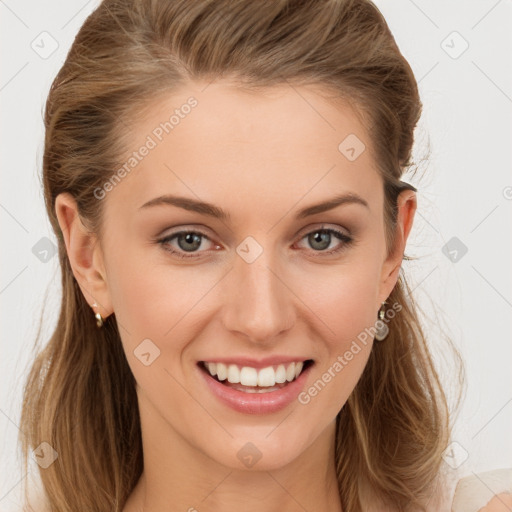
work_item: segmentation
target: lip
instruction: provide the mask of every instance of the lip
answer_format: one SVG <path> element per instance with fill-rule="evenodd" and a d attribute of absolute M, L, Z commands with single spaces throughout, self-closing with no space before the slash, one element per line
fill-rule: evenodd
<path fill-rule="evenodd" d="M 265 393 L 246 393 L 227 386 L 221 383 L 211 376 L 208 372 L 197 365 L 197 369 L 210 391 L 220 402 L 236 411 L 247 414 L 268 414 L 280 411 L 290 405 L 297 397 L 304 387 L 307 378 L 311 369 L 314 365 L 314 362 L 304 369 L 298 378 L 280 389 Z M 237 363 L 233 360 L 227 359 L 219 360 L 215 359 L 210 362 L 220 362 L 231 361 L 231 364 L 241 364 L 241 359 L 236 359 Z M 262 361 L 259 362 L 269 367 L 268 360 Z M 248 366 L 252 365 L 256 362 L 252 361 Z M 277 363 L 284 362 L 281 358 Z M 289 362 L 298 361 L 297 359 L 293 359 Z"/>

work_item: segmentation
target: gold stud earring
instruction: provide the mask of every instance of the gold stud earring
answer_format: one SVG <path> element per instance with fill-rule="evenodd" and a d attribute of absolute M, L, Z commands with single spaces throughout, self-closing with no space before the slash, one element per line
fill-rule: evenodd
<path fill-rule="evenodd" d="M 97 327 L 100 328 L 103 326 L 104 322 L 104 321 L 100 313 L 97 313 L 95 314 Z"/>
<path fill-rule="evenodd" d="M 99 312 L 97 312 L 95 313 L 96 323 L 97 327 L 100 328 L 102 327 L 104 323 L 104 319 L 103 318 Z M 95 307 L 98 307 L 97 303 L 96 302 L 91 306 Z"/>
<path fill-rule="evenodd" d="M 389 328 L 385 322 L 384 324 L 385 312 L 385 308 L 386 300 L 381 305 L 381 307 L 378 312 L 378 319 L 376 323 L 376 328 L 375 339 L 380 341 L 384 340 L 387 336 L 389 332 Z"/>

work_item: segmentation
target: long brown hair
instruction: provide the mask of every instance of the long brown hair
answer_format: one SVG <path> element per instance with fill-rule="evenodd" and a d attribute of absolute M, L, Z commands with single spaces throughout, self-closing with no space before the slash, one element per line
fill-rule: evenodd
<path fill-rule="evenodd" d="M 392 247 L 400 179 L 411 166 L 414 131 L 422 110 L 416 80 L 378 8 L 368 0 L 106 0 L 86 19 L 53 83 L 46 103 L 43 178 L 46 210 L 58 240 L 62 282 L 62 303 L 57 325 L 47 344 L 40 350 L 31 369 L 24 392 L 20 440 L 26 463 L 29 450 L 47 441 L 58 453 L 58 460 L 39 473 L 51 512 L 120 512 L 143 470 L 141 432 L 134 378 L 127 363 L 114 315 L 110 316 L 101 330 L 96 329 L 94 316 L 73 275 L 55 212 L 55 198 L 62 192 L 69 192 L 76 200 L 81 218 L 101 238 L 102 202 L 93 194 L 119 166 L 125 147 L 123 135 L 147 102 L 193 80 L 229 79 L 246 87 L 261 88 L 285 83 L 321 85 L 352 104 L 365 123 L 384 184 L 387 245 Z M 390 323 L 386 341 L 375 344 L 360 380 L 338 415 L 335 454 L 342 509 L 352 512 L 362 512 L 367 490 L 398 511 L 423 510 L 438 485 L 443 453 L 449 441 L 451 428 L 448 403 L 420 324 L 418 307 L 414 302 L 402 271 L 387 302 L 401 304 L 401 310 Z M 462 371 L 461 356 L 450 341 L 450 347 Z"/>

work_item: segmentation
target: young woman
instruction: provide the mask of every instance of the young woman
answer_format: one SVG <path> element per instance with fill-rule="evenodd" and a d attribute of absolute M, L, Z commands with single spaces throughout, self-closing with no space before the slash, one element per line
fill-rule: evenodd
<path fill-rule="evenodd" d="M 442 456 L 451 439 L 448 406 L 401 264 L 417 206 L 415 188 L 400 179 L 411 163 L 412 136 L 422 108 L 414 76 L 377 8 L 368 0 L 267 1 L 231 0 L 105 0 L 84 23 L 51 89 L 46 108 L 43 177 L 47 212 L 58 239 L 63 288 L 61 313 L 54 333 L 36 360 L 27 383 L 22 418 L 23 448 L 45 461 L 40 470 L 46 510 L 64 512 L 89 511 L 139 512 L 184 511 L 382 511 L 445 510 L 447 499 Z"/>

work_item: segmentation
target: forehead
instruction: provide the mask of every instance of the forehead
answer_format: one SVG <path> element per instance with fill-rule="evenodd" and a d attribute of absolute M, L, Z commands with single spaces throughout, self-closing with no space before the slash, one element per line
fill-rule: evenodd
<path fill-rule="evenodd" d="M 132 129 L 126 134 L 127 150 L 123 163 L 126 175 L 108 196 L 108 203 L 119 204 L 134 212 L 146 201 L 166 193 L 178 193 L 210 202 L 228 204 L 235 208 L 260 208 L 265 204 L 290 208 L 304 199 L 305 204 L 333 193 L 353 192 L 363 196 L 371 203 L 379 200 L 380 179 L 371 155 L 371 145 L 366 131 L 354 110 L 346 102 L 335 105 L 324 97 L 325 92 L 316 88 L 284 84 L 255 91 L 244 90 L 227 83 L 210 83 L 192 83 L 166 95 L 161 95 L 148 104 L 143 114 L 130 125 Z"/>

